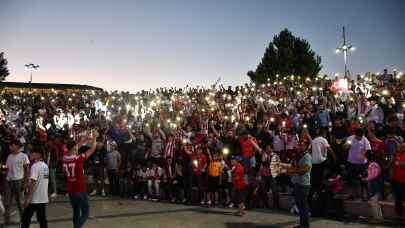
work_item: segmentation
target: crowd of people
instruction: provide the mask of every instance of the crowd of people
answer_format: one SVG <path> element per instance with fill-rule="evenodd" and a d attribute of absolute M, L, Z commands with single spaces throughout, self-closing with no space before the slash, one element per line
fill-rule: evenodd
<path fill-rule="evenodd" d="M 45 92 L 30 90 L 0 93 L 0 152 L 3 172 L 1 188 L 3 197 L 5 217 L 9 222 L 9 210 L 12 198 L 16 199 L 21 217 L 26 213 L 22 210 L 33 204 L 44 204 L 48 202 L 45 196 L 32 197 L 30 181 L 38 182 L 45 164 L 50 170 L 41 177 L 50 180 L 51 197 L 68 192 L 74 211 L 74 227 L 81 227 L 88 215 L 87 190 L 91 195 L 131 197 L 137 200 L 165 201 L 213 206 L 238 207 L 237 215 L 243 216 L 246 208 L 262 207 L 279 208 L 280 193 L 292 193 L 294 200 L 292 211 L 300 214 L 300 227 L 309 227 L 309 216 L 325 214 L 325 208 L 336 211 L 337 216 L 342 213 L 337 194 L 351 199 L 368 201 L 372 208 L 373 222 L 382 221 L 383 216 L 379 201 L 393 197 L 398 217 L 404 219 L 403 202 L 405 198 L 405 147 L 404 140 L 405 82 L 403 74 L 395 71 L 391 74 L 384 69 L 384 73 L 359 75 L 354 81 L 347 78 L 333 80 L 326 76 L 311 79 L 293 75 L 281 77 L 258 86 L 254 83 L 225 88 L 218 84 L 208 87 L 162 88 L 134 93 L 113 91 L 86 91 L 66 92 L 53 90 Z M 28 192 L 31 199 L 24 203 L 19 190 Z M 33 211 L 40 211 L 40 215 L 45 213 L 44 208 L 31 206 L 30 217 Z M 34 170 L 35 161 L 43 161 Z M 86 176 L 89 184 L 84 184 Z"/>

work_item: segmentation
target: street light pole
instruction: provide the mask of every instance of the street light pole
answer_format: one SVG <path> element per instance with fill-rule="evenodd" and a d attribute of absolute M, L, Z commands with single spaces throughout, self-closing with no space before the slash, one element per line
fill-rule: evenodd
<path fill-rule="evenodd" d="M 343 53 L 344 61 L 345 72 L 344 73 L 345 77 L 347 77 L 348 68 L 347 65 L 347 53 L 350 51 L 354 51 L 355 49 L 356 48 L 351 45 L 346 43 L 346 40 L 345 27 L 343 27 L 343 34 L 342 32 L 343 39 L 343 43 L 341 47 L 336 48 L 335 52 L 338 53 Z"/>
<path fill-rule="evenodd" d="M 26 64 L 24 65 L 26 69 L 28 69 L 30 72 L 30 78 L 29 83 L 32 83 L 32 71 L 35 70 L 39 69 L 40 67 L 40 66 L 35 64 L 29 63 L 31 64 Z"/>

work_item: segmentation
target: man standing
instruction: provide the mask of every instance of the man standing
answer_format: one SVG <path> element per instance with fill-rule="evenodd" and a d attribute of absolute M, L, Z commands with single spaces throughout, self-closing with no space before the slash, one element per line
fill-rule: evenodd
<path fill-rule="evenodd" d="M 325 134 L 323 130 L 318 128 L 316 131 L 317 135 L 311 142 L 312 154 L 312 158 L 311 181 L 311 186 L 310 201 L 314 193 L 319 195 L 322 186 L 322 182 L 325 174 L 325 170 L 327 167 L 328 152 L 332 157 L 335 162 L 336 160 L 336 156 L 329 144 L 327 140 L 324 136 Z"/>
<path fill-rule="evenodd" d="M 292 182 L 294 186 L 294 199 L 299 210 L 300 220 L 300 225 L 296 226 L 296 228 L 306 228 L 310 227 L 308 197 L 310 189 L 311 177 L 312 159 L 311 155 L 307 152 L 309 144 L 307 141 L 301 141 L 298 146 L 297 150 L 298 162 L 297 166 L 289 168 L 287 171 L 288 174 L 292 176 Z"/>
<path fill-rule="evenodd" d="M 121 155 L 119 151 L 118 153 L 118 147 L 116 142 L 112 140 L 111 144 L 111 148 L 106 154 L 104 159 L 105 159 L 104 163 L 105 163 L 108 173 L 108 178 L 110 186 L 110 194 L 113 195 L 118 195 L 119 193 L 119 169 L 121 165 Z"/>
<path fill-rule="evenodd" d="M 32 151 L 32 158 L 34 162 L 31 168 L 30 175 L 30 183 L 28 188 L 28 192 L 23 206 L 25 209 L 22 218 L 22 228 L 29 228 L 33 214 L 36 212 L 37 214 L 37 220 L 41 228 L 47 228 L 46 210 L 46 206 L 48 202 L 48 195 L 49 173 L 49 168 L 43 160 L 43 151 L 37 150 Z"/>
<path fill-rule="evenodd" d="M 29 160 L 27 155 L 21 152 L 22 150 L 22 144 L 17 140 L 13 140 L 10 144 L 9 148 L 11 152 L 7 159 L 6 164 L 6 168 L 7 172 L 6 176 L 7 182 L 5 198 L 5 224 L 10 224 L 10 208 L 13 197 L 15 197 L 20 216 L 22 219 L 23 210 L 21 206 L 21 202 L 20 197 L 26 186 L 28 178 L 28 170 Z"/>
<path fill-rule="evenodd" d="M 393 172 L 392 181 L 392 185 L 393 191 L 395 198 L 395 207 L 397 215 L 400 220 L 401 224 L 405 224 L 405 216 L 403 204 L 403 201 L 405 201 L 405 145 L 403 142 L 399 147 L 399 149 L 392 163 Z"/>
<path fill-rule="evenodd" d="M 78 154 L 78 149 L 82 146 L 83 142 L 76 143 L 76 142 L 72 140 L 67 143 L 68 154 L 63 157 L 63 167 L 65 174 L 67 178 L 67 191 L 69 195 L 71 205 L 73 209 L 73 220 L 74 228 L 81 228 L 86 221 L 89 215 L 89 211 L 88 198 L 86 190 L 86 185 L 85 181 L 84 168 L 83 168 L 85 160 L 89 158 L 94 152 L 96 148 L 96 140 L 98 136 L 98 131 L 92 131 L 92 145 L 86 152 L 82 154 Z"/>
<path fill-rule="evenodd" d="M 352 199 L 356 198 L 360 195 L 359 191 L 360 187 L 361 176 L 364 175 L 367 169 L 367 163 L 368 161 L 366 155 L 371 152 L 371 147 L 370 143 L 366 137 L 364 137 L 364 130 L 360 128 L 355 130 L 355 134 L 347 138 L 345 145 L 349 147 L 349 151 L 347 160 L 348 164 L 348 179 L 349 185 L 351 189 L 351 193 L 350 198 Z"/>

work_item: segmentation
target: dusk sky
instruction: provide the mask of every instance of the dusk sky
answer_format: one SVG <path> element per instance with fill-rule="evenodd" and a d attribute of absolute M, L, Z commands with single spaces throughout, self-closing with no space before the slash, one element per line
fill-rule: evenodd
<path fill-rule="evenodd" d="M 349 56 L 349 66 L 352 74 L 381 71 L 385 68 L 405 71 L 405 0 L 338 0 L 334 1 L 314 0 L 184 0 L 138 0 L 0 0 L 0 52 L 4 51 L 9 63 L 10 75 L 6 81 L 29 81 L 29 73 L 23 66 L 27 63 L 39 64 L 42 68 L 33 74 L 33 82 L 89 84 L 107 89 L 134 90 L 153 88 L 164 86 L 207 85 L 215 82 L 219 76 L 225 85 L 236 85 L 248 81 L 247 71 L 254 70 L 261 59 L 266 47 L 276 33 L 285 28 L 290 29 L 293 33 L 309 41 L 314 51 L 322 57 L 323 68 L 322 73 L 333 74 L 337 72 L 343 73 L 343 57 L 334 53 L 335 48 L 341 44 L 342 26 L 346 26 L 348 41 L 358 49 Z"/>

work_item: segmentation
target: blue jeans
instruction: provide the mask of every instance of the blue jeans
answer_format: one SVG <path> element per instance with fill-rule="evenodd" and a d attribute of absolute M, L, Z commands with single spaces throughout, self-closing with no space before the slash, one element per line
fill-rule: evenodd
<path fill-rule="evenodd" d="M 73 220 L 74 228 L 80 228 L 83 226 L 87 219 L 89 215 L 89 206 L 87 193 L 83 192 L 79 193 L 69 193 L 70 202 L 72 206 L 73 210 Z"/>
<path fill-rule="evenodd" d="M 297 206 L 299 210 L 300 222 L 300 226 L 303 227 L 309 227 L 309 208 L 308 199 L 310 188 L 310 186 L 298 184 L 294 184 L 294 199 Z"/>

